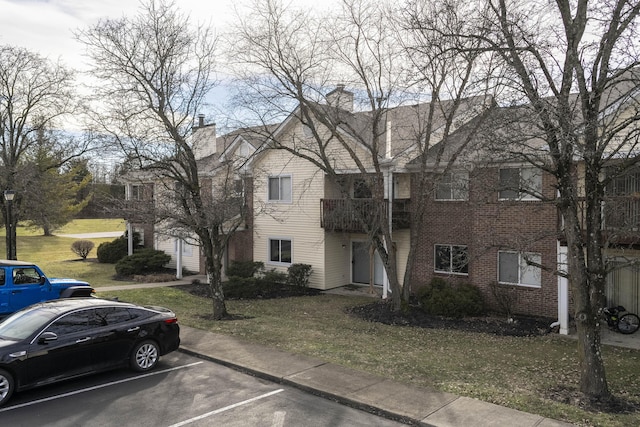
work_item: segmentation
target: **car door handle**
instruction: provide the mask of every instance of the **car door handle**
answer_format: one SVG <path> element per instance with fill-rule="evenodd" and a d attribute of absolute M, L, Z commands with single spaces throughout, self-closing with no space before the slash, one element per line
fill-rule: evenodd
<path fill-rule="evenodd" d="M 134 332 L 139 330 L 141 328 L 138 326 L 131 328 L 126 331 L 128 332 Z"/>
<path fill-rule="evenodd" d="M 81 343 L 89 341 L 92 338 L 90 337 L 86 337 L 81 339 L 76 340 L 76 343 Z"/>

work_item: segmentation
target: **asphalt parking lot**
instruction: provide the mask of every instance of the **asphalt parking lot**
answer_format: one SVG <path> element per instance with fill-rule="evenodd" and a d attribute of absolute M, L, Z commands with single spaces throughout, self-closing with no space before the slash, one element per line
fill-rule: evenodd
<path fill-rule="evenodd" d="M 23 426 L 141 426 L 165 427 L 222 425 L 227 426 L 256 426 L 275 427 L 309 425 L 318 426 L 397 426 L 401 424 L 287 387 L 256 378 L 219 365 L 177 352 L 164 357 L 154 371 L 144 374 L 137 374 L 128 370 L 119 370 L 18 393 L 0 409 L 0 425 Z"/>

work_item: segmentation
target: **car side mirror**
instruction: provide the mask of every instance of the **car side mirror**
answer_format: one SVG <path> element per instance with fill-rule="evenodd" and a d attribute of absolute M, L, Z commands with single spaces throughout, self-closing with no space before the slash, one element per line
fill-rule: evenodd
<path fill-rule="evenodd" d="M 45 278 L 44 276 L 40 276 L 39 283 L 40 285 L 44 285 L 45 283 Z"/>
<path fill-rule="evenodd" d="M 43 332 L 40 336 L 38 340 L 39 345 L 40 344 L 45 344 L 51 341 L 55 341 L 58 338 L 56 334 L 52 332 Z"/>

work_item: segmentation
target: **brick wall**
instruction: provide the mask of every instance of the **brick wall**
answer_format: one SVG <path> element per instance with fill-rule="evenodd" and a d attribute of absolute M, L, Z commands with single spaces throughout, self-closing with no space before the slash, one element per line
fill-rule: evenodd
<path fill-rule="evenodd" d="M 470 175 L 469 201 L 436 201 L 432 195 L 427 206 L 426 222 L 419 240 L 414 267 L 414 290 L 427 283 L 434 277 L 442 277 L 448 280 L 474 284 L 482 290 L 486 301 L 493 310 L 499 309 L 493 294 L 493 289 L 509 294 L 513 301 L 514 313 L 557 317 L 557 277 L 550 271 L 542 271 L 540 288 L 511 285 L 497 285 L 498 275 L 498 251 L 503 250 L 540 253 L 542 264 L 552 270 L 556 267 L 557 234 L 557 211 L 553 202 L 539 201 L 504 201 L 498 199 L 499 168 L 487 168 L 477 170 Z M 434 244 L 467 245 L 469 254 L 469 275 L 434 273 Z M 542 180 L 545 197 L 553 198 L 555 192 L 552 176 L 545 175 Z"/>

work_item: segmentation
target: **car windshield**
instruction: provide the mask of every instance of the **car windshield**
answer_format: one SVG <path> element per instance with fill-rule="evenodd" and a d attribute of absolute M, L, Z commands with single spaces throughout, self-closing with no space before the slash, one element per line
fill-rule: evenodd
<path fill-rule="evenodd" d="M 12 315 L 0 323 L 0 338 L 8 340 L 22 340 L 30 336 L 40 328 L 49 323 L 58 313 L 55 311 L 43 309 L 30 309 L 17 312 Z"/>

